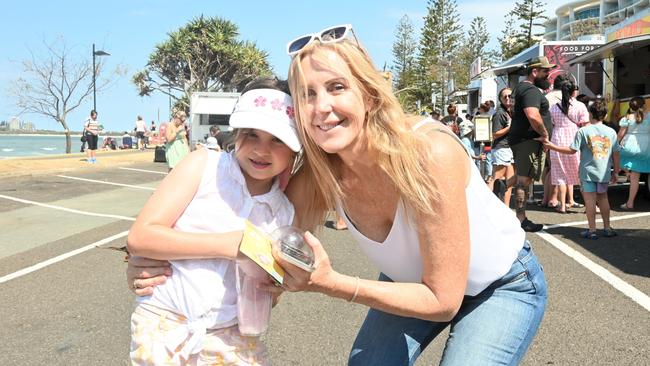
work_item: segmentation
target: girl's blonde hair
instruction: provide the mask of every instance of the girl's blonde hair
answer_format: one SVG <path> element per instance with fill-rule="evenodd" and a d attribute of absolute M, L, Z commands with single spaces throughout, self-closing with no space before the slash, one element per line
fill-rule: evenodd
<path fill-rule="evenodd" d="M 367 109 L 363 127 L 365 131 L 367 149 L 370 155 L 392 181 L 404 202 L 418 213 L 434 214 L 431 202 L 439 198 L 432 172 L 429 171 L 429 145 L 424 134 L 414 132 L 398 101 L 392 92 L 390 84 L 375 68 L 367 53 L 355 42 L 344 40 L 339 42 L 325 44 L 315 41 L 307 45 L 291 61 L 288 78 L 295 109 L 298 128 L 305 151 L 305 160 L 302 168 L 306 183 L 301 188 L 306 211 L 299 216 L 299 225 L 306 229 L 311 229 L 324 222 L 327 211 L 333 209 L 337 201 L 344 202 L 345 196 L 339 183 L 340 161 L 336 154 L 328 154 L 309 137 L 306 127 L 310 122 L 303 109 L 307 102 L 308 84 L 300 64 L 301 60 L 307 56 L 317 57 L 327 51 L 335 52 L 347 65 L 350 71 L 351 80 L 360 90 Z M 326 57 L 320 57 L 318 62 L 327 63 Z"/>

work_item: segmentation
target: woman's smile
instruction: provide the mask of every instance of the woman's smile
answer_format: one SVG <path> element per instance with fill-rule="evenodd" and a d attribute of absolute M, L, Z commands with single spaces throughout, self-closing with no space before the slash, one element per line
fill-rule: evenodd
<path fill-rule="evenodd" d="M 317 126 L 321 131 L 325 131 L 326 132 L 331 130 L 335 128 L 336 127 L 340 126 L 347 120 L 343 120 L 339 121 L 327 122 L 322 122 L 319 124 L 317 124 Z"/>

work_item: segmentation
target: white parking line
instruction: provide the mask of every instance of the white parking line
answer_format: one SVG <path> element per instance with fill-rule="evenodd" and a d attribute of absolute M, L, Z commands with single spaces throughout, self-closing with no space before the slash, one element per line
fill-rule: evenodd
<path fill-rule="evenodd" d="M 650 212 L 641 212 L 643 213 L 629 214 L 631 215 L 610 216 L 610 221 L 617 221 L 642 217 L 650 216 Z M 578 221 L 576 222 L 572 222 L 556 224 L 552 225 L 544 226 L 544 230 L 556 228 L 561 227 L 565 227 L 580 226 L 588 224 L 588 221 Z M 598 223 L 602 222 L 602 218 L 599 218 L 595 221 Z"/>
<path fill-rule="evenodd" d="M 128 235 L 129 231 L 122 232 L 83 247 L 44 261 L 37 264 L 12 273 L 4 276 L 0 278 L 0 284 L 33 272 L 66 259 L 84 252 Z"/>
<path fill-rule="evenodd" d="M 151 173 L 166 175 L 168 175 L 168 172 L 164 172 L 149 170 L 133 168 L 123 167 L 118 167 L 118 169 L 135 171 Z"/>
<path fill-rule="evenodd" d="M 61 206 L 57 206 L 38 202 L 13 197 L 0 194 L 0 198 L 2 198 L 13 201 L 53 209 L 74 213 L 83 215 L 99 217 L 115 218 L 117 219 L 131 221 L 135 221 L 135 218 L 130 217 L 126 216 L 107 214 L 97 213 L 67 208 Z"/>
<path fill-rule="evenodd" d="M 63 178 L 83 181 L 95 183 L 105 184 L 118 186 L 138 189 L 155 191 L 155 188 L 147 187 L 132 185 L 117 183 L 110 182 L 97 180 L 83 178 L 67 176 L 63 175 L 57 175 L 57 177 L 59 177 Z"/>
<path fill-rule="evenodd" d="M 603 267 L 592 261 L 582 254 L 552 235 L 544 231 L 535 233 L 540 237 L 549 243 L 557 249 L 580 264 L 631 299 L 640 305 L 648 311 L 650 311 L 650 297 L 636 288 L 621 279 Z"/>

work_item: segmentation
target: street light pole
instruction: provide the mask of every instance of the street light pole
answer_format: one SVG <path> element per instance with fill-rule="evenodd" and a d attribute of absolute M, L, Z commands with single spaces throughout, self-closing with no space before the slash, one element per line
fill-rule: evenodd
<path fill-rule="evenodd" d="M 93 90 L 93 110 L 97 111 L 96 104 L 96 76 L 97 72 L 96 65 L 96 56 L 109 56 L 110 54 L 104 51 L 100 50 L 95 51 L 95 46 L 94 42 L 92 46 L 93 74 L 92 78 Z"/>

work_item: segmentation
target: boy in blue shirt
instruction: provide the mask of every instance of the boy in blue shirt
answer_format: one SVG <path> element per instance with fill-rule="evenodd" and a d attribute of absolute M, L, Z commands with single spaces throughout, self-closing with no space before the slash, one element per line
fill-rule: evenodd
<path fill-rule="evenodd" d="M 598 205 L 603 220 L 605 237 L 612 237 L 618 234 L 610 227 L 610 206 L 608 200 L 607 191 L 609 182 L 616 183 L 616 174 L 611 174 L 610 170 L 613 157 L 614 172 L 618 172 L 620 164 L 619 155 L 620 148 L 615 131 L 601 122 L 607 114 L 607 106 L 601 101 L 596 101 L 588 108 L 591 115 L 591 124 L 580 129 L 576 134 L 574 141 L 570 147 L 561 147 L 549 142 L 545 146 L 560 153 L 573 154 L 580 150 L 579 176 L 581 181 L 581 188 L 584 198 L 589 229 L 580 233 L 582 237 L 590 239 L 599 239 L 596 230 L 596 204 Z"/>

